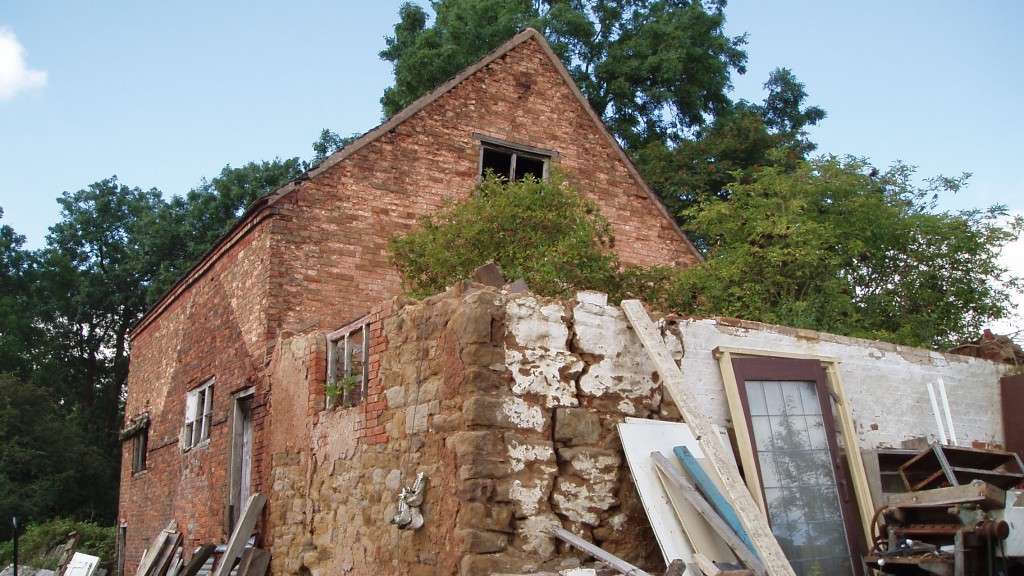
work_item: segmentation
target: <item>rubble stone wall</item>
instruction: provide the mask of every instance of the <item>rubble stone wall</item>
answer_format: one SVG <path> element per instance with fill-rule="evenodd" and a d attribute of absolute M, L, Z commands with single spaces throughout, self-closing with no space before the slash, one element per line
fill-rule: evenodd
<path fill-rule="evenodd" d="M 386 406 L 378 418 L 388 439 L 380 443 L 358 438 L 359 408 L 319 411 L 309 431 L 307 447 L 288 446 L 273 455 L 270 519 L 274 574 L 483 574 L 568 569 L 582 560 L 545 533 L 548 524 L 562 525 L 638 565 L 659 569 L 663 564 L 622 456 L 615 425 L 627 416 L 650 417 L 675 416 L 671 407 L 663 406 L 653 369 L 617 307 L 548 300 L 529 295 L 510 295 L 485 286 L 464 284 L 422 302 L 408 304 L 383 321 L 379 348 L 379 383 Z M 425 525 L 417 531 L 400 530 L 387 521 L 396 512 L 397 494 L 422 471 L 430 478 L 423 507 Z M 311 395 L 323 381 L 309 383 Z"/>

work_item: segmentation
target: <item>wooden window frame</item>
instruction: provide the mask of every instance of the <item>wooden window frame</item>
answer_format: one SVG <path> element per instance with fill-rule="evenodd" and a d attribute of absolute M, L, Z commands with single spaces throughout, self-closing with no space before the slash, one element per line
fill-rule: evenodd
<path fill-rule="evenodd" d="M 184 452 L 200 447 L 208 445 L 211 437 L 212 429 L 213 395 L 215 382 L 215 378 L 210 378 L 201 384 L 190 390 L 186 393 L 185 412 L 185 419 L 182 434 L 182 448 Z M 192 398 L 196 398 L 195 403 L 191 406 L 192 410 L 190 415 L 190 405 Z"/>
<path fill-rule="evenodd" d="M 367 395 L 368 382 L 369 378 L 370 319 L 367 314 L 358 319 L 326 335 L 327 349 L 327 367 L 326 378 L 328 382 L 340 372 L 346 376 L 351 375 L 352 346 L 350 337 L 357 332 L 361 332 L 362 338 L 362 372 L 360 376 L 359 393 L 351 399 L 340 398 L 340 405 L 337 397 L 333 402 L 330 396 L 325 396 L 325 409 L 331 409 L 338 405 L 348 408 L 361 404 Z M 339 343 L 343 348 L 341 362 L 339 367 L 338 348 Z"/>
<path fill-rule="evenodd" d="M 514 181 L 517 156 L 522 156 L 542 161 L 543 165 L 542 180 L 548 180 L 551 161 L 558 159 L 558 155 L 556 151 L 539 148 L 474 133 L 474 138 L 479 142 L 478 163 L 478 181 L 482 181 L 484 174 L 484 154 L 487 149 L 510 153 L 512 155 L 510 167 L 510 181 Z"/>
<path fill-rule="evenodd" d="M 767 514 L 762 487 L 752 444 L 747 412 L 744 407 L 732 360 L 738 357 L 763 357 L 813 360 L 819 363 L 825 372 L 827 391 L 832 400 L 833 414 L 842 437 L 845 450 L 845 467 L 850 476 L 861 526 L 857 532 L 863 534 L 863 543 L 870 547 L 871 521 L 876 508 L 859 446 L 859 442 L 839 368 L 841 361 L 835 357 L 786 351 L 720 346 L 711 351 L 719 364 L 744 473 L 744 477 L 750 492 L 763 513 Z"/>
<path fill-rule="evenodd" d="M 136 433 L 132 439 L 132 474 L 136 475 L 144 472 L 147 468 L 148 435 L 149 427 L 145 426 Z"/>

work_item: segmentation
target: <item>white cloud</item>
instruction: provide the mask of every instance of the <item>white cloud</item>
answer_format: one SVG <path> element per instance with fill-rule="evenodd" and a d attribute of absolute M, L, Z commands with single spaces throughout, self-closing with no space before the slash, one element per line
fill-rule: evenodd
<path fill-rule="evenodd" d="M 47 79 L 46 71 L 29 69 L 25 60 L 25 50 L 11 29 L 0 26 L 0 100 L 6 100 L 12 98 L 19 92 L 45 86 Z"/>

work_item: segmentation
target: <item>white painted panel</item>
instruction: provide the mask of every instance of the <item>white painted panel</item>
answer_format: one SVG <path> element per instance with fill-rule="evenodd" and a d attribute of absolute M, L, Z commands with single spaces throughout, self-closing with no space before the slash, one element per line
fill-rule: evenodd
<path fill-rule="evenodd" d="M 64 573 L 65 576 L 91 576 L 94 572 L 99 563 L 100 558 L 98 557 L 76 552 L 70 561 Z"/>
<path fill-rule="evenodd" d="M 682 468 L 672 450 L 677 446 L 686 446 L 700 463 L 704 461 L 704 455 L 700 448 L 699 443 L 686 424 L 680 423 L 627 418 L 627 422 L 617 426 L 629 467 L 648 518 L 667 564 L 679 557 L 687 563 L 692 563 L 695 549 L 714 561 L 727 562 L 736 562 L 736 558 L 721 539 L 714 532 L 703 518 L 686 501 L 681 507 L 686 521 L 684 526 L 665 492 L 650 456 L 655 451 L 662 453 L 681 472 Z M 719 481 L 712 469 L 709 473 L 715 481 Z"/>

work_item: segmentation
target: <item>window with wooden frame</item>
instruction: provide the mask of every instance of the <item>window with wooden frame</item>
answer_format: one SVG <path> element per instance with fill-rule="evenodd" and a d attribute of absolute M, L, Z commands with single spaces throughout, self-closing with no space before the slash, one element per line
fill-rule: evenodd
<path fill-rule="evenodd" d="M 131 419 L 130 423 L 119 433 L 119 437 L 122 442 L 130 442 L 132 453 L 132 474 L 138 474 L 146 469 L 146 459 L 148 447 L 148 432 L 150 423 L 149 414 L 141 414 Z"/>
<path fill-rule="evenodd" d="M 213 388 L 214 380 L 210 379 L 187 393 L 185 405 L 185 420 L 182 432 L 181 442 L 183 450 L 188 450 L 201 444 L 210 438 L 212 423 L 212 412 Z"/>
<path fill-rule="evenodd" d="M 364 317 L 327 335 L 328 356 L 327 377 L 325 387 L 327 408 L 338 406 L 349 407 L 359 404 L 365 396 L 368 378 L 369 348 L 370 343 L 368 317 Z"/>
<path fill-rule="evenodd" d="M 520 181 L 528 177 L 540 180 L 544 179 L 548 176 L 549 163 L 556 154 L 552 151 L 514 144 L 494 139 L 476 135 L 481 144 L 480 153 L 480 167 L 479 174 L 482 179 L 489 172 L 507 181 Z"/>

